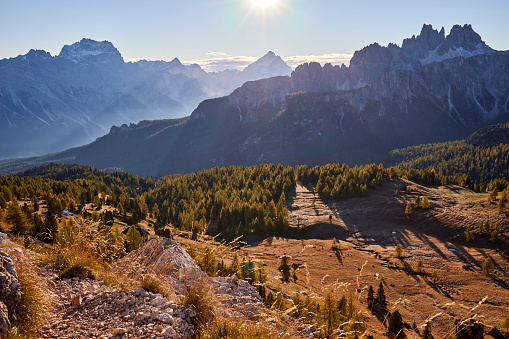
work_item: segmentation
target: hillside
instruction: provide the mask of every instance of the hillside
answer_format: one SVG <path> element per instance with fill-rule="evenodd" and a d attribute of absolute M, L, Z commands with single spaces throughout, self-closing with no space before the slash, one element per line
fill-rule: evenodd
<path fill-rule="evenodd" d="M 388 315 L 396 310 L 402 315 L 406 336 L 418 339 L 429 319 L 434 337 L 457 338 L 461 327 L 457 324 L 476 314 L 475 321 L 485 334 L 493 327 L 501 328 L 509 301 L 509 266 L 507 209 L 500 211 L 497 206 L 503 194 L 488 202 L 488 195 L 457 186 L 428 186 L 390 176 L 391 171 L 375 165 L 351 169 L 344 165 L 332 165 L 306 170 L 305 166 L 293 169 L 275 165 L 243 168 L 230 167 L 154 180 L 123 173 L 106 173 L 80 166 L 49 165 L 29 170 L 18 177 L 0 177 L 2 184 L 0 203 L 15 196 L 38 196 L 39 213 L 65 204 L 75 215 L 57 217 L 58 227 L 55 243 L 41 243 L 36 232 L 24 250 L 1 244 L 2 249 L 27 261 L 48 263 L 53 267 L 32 268 L 47 289 L 45 301 L 59 307 L 48 310 L 49 321 L 36 328 L 38 334 L 50 337 L 111 336 L 122 332 L 125 338 L 159 335 L 165 332 L 179 338 L 187 338 L 198 330 L 202 338 L 223 326 L 233 331 L 227 320 L 232 317 L 259 338 L 281 337 L 310 338 L 326 331 L 316 311 L 329 291 L 337 302 L 344 296 L 345 308 L 336 307 L 345 323 L 337 326 L 339 332 L 357 331 L 380 338 L 388 331 Z M 202 280 L 214 292 L 206 298 L 222 325 L 214 321 L 206 326 L 195 321 L 196 314 L 207 309 L 186 307 L 182 298 Z M 181 245 L 160 236 L 125 256 L 131 240 L 115 232 L 133 223 L 172 237 Z M 338 200 L 324 199 L 319 193 L 319 185 L 290 181 L 299 178 L 312 184 L 315 174 L 327 184 L 349 178 L 355 196 Z M 366 302 L 369 284 L 377 290 L 381 282 L 384 287 L 388 309 L 370 310 Z M 0 226 L 16 235 L 13 201 L 0 212 Z M 88 277 L 56 279 L 55 274 L 62 274 L 77 261 Z M 288 256 L 291 269 L 289 282 L 281 282 L 279 268 L 283 254 Z M 494 262 L 494 271 L 483 276 L 483 265 L 488 256 Z M 428 200 L 429 208 L 418 209 L 416 197 Z M 274 219 L 275 230 L 268 229 L 262 214 Z M 235 275 L 234 253 L 237 257 L 238 277 L 222 278 L 217 275 Z M 409 202 L 414 208 L 409 218 L 405 217 L 405 207 Z M 490 224 L 488 235 L 479 228 L 487 220 Z M 333 237 L 339 242 L 337 250 L 330 249 Z M 468 229 L 475 239 L 469 242 L 464 238 Z M 401 257 L 395 256 L 398 243 L 403 248 Z M 214 229 L 223 232 L 219 237 L 210 237 Z M 18 202 L 32 207 L 32 203 L 25 198 Z M 22 207 L 21 211 L 35 220 L 31 212 Z M 253 267 L 263 267 L 265 278 Z M 190 257 L 209 275 L 198 270 Z M 231 238 L 234 242 L 228 243 L 219 238 Z M 496 229 L 496 241 L 489 241 Z M 28 233 L 35 229 L 29 221 Z M 157 278 L 149 284 L 147 276 Z M 173 323 L 175 333 L 167 328 Z"/>
<path fill-rule="evenodd" d="M 492 181 L 499 179 L 509 180 L 509 124 L 498 124 L 478 130 L 465 139 L 460 141 L 444 143 L 423 145 L 394 150 L 390 152 L 390 163 L 402 169 L 408 170 L 413 169 L 422 170 L 428 173 L 432 170 L 442 177 L 453 176 L 460 177 L 467 174 L 473 182 L 486 186 Z"/>

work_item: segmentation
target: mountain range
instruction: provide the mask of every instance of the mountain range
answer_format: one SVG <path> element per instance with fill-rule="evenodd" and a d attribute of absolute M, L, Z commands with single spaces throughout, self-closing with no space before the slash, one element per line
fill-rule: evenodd
<path fill-rule="evenodd" d="M 495 123 L 509 121 L 509 52 L 497 51 L 487 46 L 470 25 L 454 26 L 446 37 L 444 29 L 436 30 L 430 25 L 424 25 L 419 35 L 404 40 L 401 47 L 391 43 L 385 47 L 375 43 L 355 52 L 349 67 L 307 63 L 299 66 L 289 75 L 247 82 L 227 96 L 201 102 L 188 118 L 174 120 L 144 121 L 136 125 L 123 125 L 111 128 L 110 133 L 85 146 L 38 158 L 5 162 L 0 165 L 6 171 L 18 170 L 50 161 L 91 165 L 101 169 L 119 169 L 141 175 L 160 176 L 172 173 L 186 173 L 216 166 L 231 165 L 250 165 L 262 163 L 280 163 L 286 165 L 306 164 L 313 165 L 334 162 L 353 164 L 383 161 L 390 150 L 425 143 L 462 139 L 479 128 Z"/>
<path fill-rule="evenodd" d="M 226 95 L 247 81 L 279 75 L 290 75 L 291 69 L 281 58 L 270 52 L 243 70 L 230 70 L 208 73 L 195 64 L 185 66 L 176 58 L 170 62 L 141 60 L 137 62 L 124 62 L 120 52 L 109 42 L 84 39 L 76 43 L 64 46 L 58 56 L 53 56 L 44 51 L 34 50 L 14 58 L 0 60 L 0 155 L 0 159 L 46 154 L 89 143 L 108 132 L 111 126 L 134 123 L 144 120 L 175 118 L 189 115 L 203 99 Z"/>

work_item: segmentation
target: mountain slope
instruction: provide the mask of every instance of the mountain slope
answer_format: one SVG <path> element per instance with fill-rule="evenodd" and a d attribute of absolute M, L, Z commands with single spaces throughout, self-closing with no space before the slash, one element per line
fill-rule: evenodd
<path fill-rule="evenodd" d="M 157 136 L 158 145 L 141 127 L 136 148 L 124 140 L 124 134 L 112 133 L 83 148 L 78 155 L 75 150 L 64 154 L 71 155 L 78 163 L 94 165 L 99 168 L 117 167 L 142 175 L 163 176 L 170 173 L 186 173 L 216 166 L 279 163 L 286 165 L 306 164 L 313 165 L 335 162 L 354 164 L 384 161 L 387 153 L 392 149 L 427 143 L 462 139 L 477 129 L 494 123 L 509 121 L 509 53 L 490 49 L 473 30 L 470 25 L 454 26 L 448 36 L 425 25 L 420 35 L 404 41 L 402 47 L 391 44 L 387 48 L 373 44 L 354 54 L 349 68 L 313 63 L 301 65 L 288 77 L 275 77 L 246 83 L 226 97 L 207 100 L 201 103 L 186 122 L 171 128 L 162 128 L 163 122 Z M 129 159 L 120 159 L 114 154 L 125 154 Z M 154 166 L 140 164 L 154 161 Z M 430 55 L 438 61 L 429 62 Z"/>
<path fill-rule="evenodd" d="M 83 39 L 79 42 L 64 46 L 58 56 L 52 56 L 44 51 L 32 51 L 14 58 L 0 60 L 0 159 L 43 154 L 62 150 L 75 146 L 86 144 L 107 133 L 111 126 L 148 120 L 184 117 L 189 114 L 203 99 L 227 94 L 246 81 L 259 79 L 269 76 L 290 74 L 291 70 L 282 60 L 271 52 L 250 66 L 248 71 L 207 73 L 197 65 L 183 66 L 177 58 L 172 61 L 141 61 L 134 63 L 125 63 L 120 53 L 110 42 Z"/>

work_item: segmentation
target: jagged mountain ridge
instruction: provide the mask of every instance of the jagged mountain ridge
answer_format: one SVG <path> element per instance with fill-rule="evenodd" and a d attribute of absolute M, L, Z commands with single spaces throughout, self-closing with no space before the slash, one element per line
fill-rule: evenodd
<path fill-rule="evenodd" d="M 228 94 L 246 81 L 259 79 L 269 76 L 290 74 L 291 69 L 282 59 L 271 52 L 260 59 L 246 71 L 232 71 L 207 73 L 196 64 L 185 66 L 176 57 L 172 62 L 160 61 L 142 61 L 126 63 L 111 42 L 83 39 L 79 42 L 64 46 L 58 56 L 52 56 L 44 51 L 34 50 L 14 58 L 0 60 L 0 159 L 49 153 L 88 143 L 108 132 L 111 126 L 148 120 L 181 117 L 187 115 L 204 99 Z"/>
<path fill-rule="evenodd" d="M 250 165 L 262 163 L 280 163 L 286 165 L 307 164 L 312 165 L 330 162 L 345 162 L 351 164 L 382 161 L 389 150 L 418 144 L 463 139 L 476 129 L 498 122 L 509 121 L 509 53 L 490 49 L 473 30 L 470 25 L 454 26 L 448 37 L 425 24 L 420 35 L 404 41 L 402 48 L 392 44 L 385 48 L 375 43 L 355 53 L 349 67 L 309 63 L 297 67 L 290 77 L 275 77 L 246 83 L 228 96 L 202 102 L 186 122 L 162 124 L 158 133 L 145 134 L 143 125 L 113 130 L 110 134 L 79 150 L 53 155 L 45 160 L 73 162 L 104 168 L 115 167 L 142 175 L 162 176 L 171 173 L 186 173 L 216 166 L 231 165 Z M 115 143 L 114 148 L 108 146 L 110 154 L 120 154 L 135 148 L 140 151 L 130 152 L 128 158 L 107 157 L 101 148 Z M 140 165 L 146 161 L 154 160 L 154 166 Z M 164 147 L 154 147 L 156 138 Z M 427 63 L 431 54 L 437 61 Z"/>

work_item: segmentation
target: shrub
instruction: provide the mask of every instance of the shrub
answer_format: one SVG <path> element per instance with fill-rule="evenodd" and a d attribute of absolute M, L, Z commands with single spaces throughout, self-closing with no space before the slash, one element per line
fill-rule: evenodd
<path fill-rule="evenodd" d="M 492 260 L 489 256 L 484 262 L 482 266 L 482 274 L 486 276 L 490 276 L 493 275 L 494 271 L 494 265 Z"/>
<path fill-rule="evenodd" d="M 395 254 L 396 258 L 401 258 L 402 256 L 402 246 L 399 244 L 398 244 L 395 249 L 396 255 Z"/>
<path fill-rule="evenodd" d="M 151 275 L 144 275 L 141 280 L 140 283 L 140 287 L 142 288 L 146 291 L 151 293 L 164 295 L 166 297 L 170 296 L 169 295 L 169 286 L 164 279 L 157 276 Z"/>
<path fill-rule="evenodd" d="M 336 239 L 335 236 L 332 241 L 331 248 L 331 250 L 336 251 L 338 251 L 340 249 L 339 244 Z"/>
<path fill-rule="evenodd" d="M 87 278 L 94 279 L 95 275 L 92 269 L 93 268 L 90 268 L 88 263 L 84 262 L 77 262 L 65 268 L 62 271 L 58 272 L 57 276 L 61 279 L 69 279 L 74 277 Z"/>
<path fill-rule="evenodd" d="M 434 270 L 432 276 L 432 280 L 433 284 L 437 284 L 438 280 L 438 275 L 436 270 Z"/>
<path fill-rule="evenodd" d="M 179 300 L 183 306 L 193 308 L 197 314 L 193 320 L 194 323 L 199 329 L 204 328 L 214 320 L 215 316 L 212 295 L 210 289 L 206 287 L 206 282 L 202 281 L 196 281 L 191 284 L 186 285 L 185 295 Z"/>
<path fill-rule="evenodd" d="M 470 228 L 466 228 L 468 229 L 465 232 L 465 238 L 467 242 L 472 242 L 474 241 L 474 237 L 470 230 Z"/>

